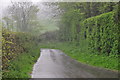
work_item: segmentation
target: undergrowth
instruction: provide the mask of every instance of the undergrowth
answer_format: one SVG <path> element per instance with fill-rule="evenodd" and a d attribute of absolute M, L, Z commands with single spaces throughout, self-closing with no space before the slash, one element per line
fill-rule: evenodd
<path fill-rule="evenodd" d="M 40 54 L 40 49 L 39 47 L 37 38 L 35 38 L 35 36 L 29 33 L 17 32 L 12 32 L 6 29 L 3 29 L 2 36 L 2 78 L 29 78 L 31 77 L 32 69 L 34 64 L 37 60 Z"/>
<path fill-rule="evenodd" d="M 23 53 L 19 55 L 18 56 L 16 59 L 12 60 L 9 64 L 8 70 L 2 74 L 5 75 L 2 77 L 7 78 L 30 78 L 31 77 L 32 69 L 34 64 L 37 60 L 39 56 L 40 51 L 38 46 L 34 45 L 27 45 L 32 47 L 29 48 L 29 49 L 28 53 Z"/>

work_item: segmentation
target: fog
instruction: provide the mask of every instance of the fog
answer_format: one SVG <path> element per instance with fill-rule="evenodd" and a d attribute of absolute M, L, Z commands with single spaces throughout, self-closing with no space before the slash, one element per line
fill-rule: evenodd
<path fill-rule="evenodd" d="M 37 15 L 40 21 L 39 21 L 42 26 L 44 26 L 44 30 L 46 31 L 47 30 L 57 30 L 58 29 L 57 24 L 60 18 L 60 13 L 61 13 L 58 6 L 55 5 L 51 6 L 46 4 L 48 3 L 41 2 L 37 2 L 37 4 L 36 4 L 39 8 L 40 10 Z M 50 4 L 49 2 L 48 4 Z M 44 31 L 43 30 L 43 32 L 44 32 Z"/>
<path fill-rule="evenodd" d="M 86 1 L 90 2 L 99 1 L 103 2 L 103 0 L 85 0 L 87 1 L 83 0 L 0 0 L 0 8 L 1 6 L 0 10 L 0 14 L 1 12 L 0 17 L 0 21 L 3 17 L 7 17 L 11 19 L 12 20 L 11 17 L 13 14 L 12 10 L 11 13 L 7 12 L 11 10 L 9 9 L 8 11 L 8 8 L 13 4 L 11 3 L 18 2 L 31 2 L 39 8 L 39 12 L 37 12 L 37 17 L 36 22 L 37 22 L 39 23 L 34 23 L 36 27 L 31 27 L 34 29 L 40 28 L 39 29 L 41 33 L 43 33 L 47 31 L 57 30 L 59 29 L 58 27 L 58 23 L 59 23 L 62 11 L 60 10 L 58 5 L 51 4 L 52 1 L 52 3 L 59 2 L 88 2 Z M 12 21 L 12 26 L 14 23 L 14 26 L 17 26 L 17 22 L 15 19 L 14 21 Z M 104 2 L 108 2 L 109 1 L 114 2 L 119 0 L 104 0 Z M 20 17 L 17 19 L 22 18 L 20 19 L 22 23 L 23 22 L 24 22 L 22 17 Z M 22 15 L 18 13 L 22 11 L 19 10 L 15 12 L 17 12 L 17 14 Z M 8 23 L 5 23 L 5 27 L 6 26 Z M 23 26 L 24 25 L 25 27 L 24 23 L 23 25 L 20 26 Z M 30 24 L 27 26 L 31 26 Z M 4 22 L 6 21 L 1 21 Z M 9 21 L 10 24 L 11 22 Z M 29 19 L 28 17 L 27 19 Z M 12 28 L 11 30 L 13 30 Z"/>
<path fill-rule="evenodd" d="M 59 9 L 57 8 L 60 8 L 56 5 L 50 5 L 49 6 L 50 2 L 42 2 L 42 0 L 25 0 L 27 1 L 23 0 L 3 0 L 5 1 L 0 1 L 0 5 L 1 7 L 0 12 L 2 13 L 1 16 L 1 20 L 2 18 L 7 16 L 7 17 L 11 16 L 10 13 L 12 14 L 13 13 L 12 10 L 9 14 L 8 9 L 11 5 L 12 7 L 12 3 L 17 2 L 24 2 L 22 1 L 27 2 L 31 2 L 39 8 L 39 12 L 37 12 L 37 19 L 39 23 L 40 24 L 35 24 L 37 25 L 41 25 L 37 27 L 41 27 L 42 25 L 41 31 L 39 32 L 43 33 L 47 31 L 58 30 L 59 29 L 57 25 L 57 24 L 60 19 L 60 13 L 61 13 Z M 16 21 L 12 21 L 15 23 L 16 23 Z M 21 11 L 16 11 L 19 12 Z M 21 19 L 23 19 L 22 17 Z M 4 22 L 3 20 L 2 22 Z"/>

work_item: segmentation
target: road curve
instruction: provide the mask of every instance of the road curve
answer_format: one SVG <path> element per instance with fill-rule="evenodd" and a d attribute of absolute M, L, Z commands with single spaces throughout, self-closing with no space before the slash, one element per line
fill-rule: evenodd
<path fill-rule="evenodd" d="M 95 67 L 80 63 L 75 60 L 72 59 L 59 50 L 53 49 L 41 49 L 41 54 L 38 60 L 35 64 L 33 68 L 32 75 L 31 73 L 33 79 L 34 78 L 118 78 L 118 74 L 117 72 L 104 69 Z"/>

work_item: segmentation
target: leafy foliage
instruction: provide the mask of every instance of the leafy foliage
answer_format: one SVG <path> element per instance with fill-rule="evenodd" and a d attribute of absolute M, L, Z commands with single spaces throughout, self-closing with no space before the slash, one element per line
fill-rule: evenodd
<path fill-rule="evenodd" d="M 20 77 L 22 78 L 26 77 L 27 78 L 29 74 L 28 74 L 32 69 L 33 64 L 37 59 L 39 56 L 39 49 L 38 49 L 39 47 L 37 45 L 37 40 L 38 42 L 37 38 L 34 38 L 36 37 L 28 33 L 18 32 L 12 32 L 4 28 L 3 27 L 2 38 L 2 60 L 3 64 L 2 65 L 3 73 L 3 77 L 6 78 L 12 78 L 10 77 L 15 78 L 16 76 L 16 78 Z M 26 66 L 28 66 L 28 69 L 26 69 Z M 33 51 L 34 50 L 36 51 Z"/>
<path fill-rule="evenodd" d="M 39 56 L 39 47 L 35 45 L 28 45 L 32 47 L 28 49 L 30 49 L 28 53 L 23 53 L 18 56 L 18 57 L 13 60 L 9 62 L 9 67 L 8 65 L 7 71 L 3 72 L 3 78 L 30 78 L 31 77 L 32 69 L 34 64 L 37 60 Z"/>
<path fill-rule="evenodd" d="M 83 29 L 81 33 L 85 33 L 86 31 L 86 36 L 85 40 L 87 41 L 89 45 L 89 49 L 91 52 L 92 53 L 104 54 L 108 55 L 113 54 L 114 56 L 118 54 L 118 33 L 119 29 L 118 31 L 118 25 L 115 23 L 114 18 L 114 14 L 116 13 L 112 12 L 108 12 L 110 13 L 106 13 L 95 17 L 89 18 L 82 22 L 82 25 L 84 29 Z M 84 35 L 83 37 L 85 37 Z"/>
<path fill-rule="evenodd" d="M 76 46 L 80 45 L 86 47 L 86 50 L 84 47 L 84 51 L 88 50 L 88 53 L 93 53 L 106 55 L 110 56 L 111 55 L 117 56 L 118 52 L 118 35 L 119 29 L 118 31 L 118 26 L 117 22 L 120 22 L 115 20 L 118 20 L 115 18 L 117 11 L 115 4 L 118 4 L 116 3 L 98 3 L 90 2 L 92 3 L 85 2 L 87 3 L 62 3 L 60 4 L 60 8 L 64 10 L 64 13 L 62 14 L 60 26 L 59 26 L 60 28 L 58 32 L 59 36 L 58 37 L 59 41 L 63 41 L 72 42 L 76 44 Z M 103 10 L 98 6 L 100 6 L 102 5 Z M 81 46 L 80 48 L 82 48 Z M 103 13 L 105 14 L 102 14 Z"/>
<path fill-rule="evenodd" d="M 118 50 L 119 28 L 119 22 L 120 22 L 119 18 L 117 18 L 119 14 L 119 12 L 117 8 L 118 5 L 118 8 L 120 4 L 118 3 L 114 3 L 110 2 L 106 3 L 95 3 L 93 2 L 89 3 L 85 2 L 87 3 L 59 3 L 59 7 L 63 10 L 63 14 L 61 14 L 61 20 L 59 24 L 59 30 L 54 32 L 57 39 L 58 39 L 57 43 L 54 43 L 54 45 L 48 43 L 48 48 L 56 48 L 60 49 L 64 51 L 70 56 L 79 61 L 91 64 L 96 66 L 100 66 L 111 69 L 117 69 L 118 71 L 118 58 L 119 54 Z M 43 36 L 48 35 L 52 35 L 53 31 L 52 33 L 47 33 Z M 56 41 L 57 40 L 53 38 L 52 42 Z M 61 43 L 59 45 L 59 42 L 63 42 Z M 66 43 L 67 45 L 64 44 Z M 113 63 L 112 61 L 113 59 Z"/>

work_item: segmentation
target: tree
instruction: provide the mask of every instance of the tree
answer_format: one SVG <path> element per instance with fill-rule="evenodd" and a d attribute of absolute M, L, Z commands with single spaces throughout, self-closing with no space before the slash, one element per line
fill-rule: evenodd
<path fill-rule="evenodd" d="M 9 15 L 8 19 L 9 17 L 12 21 L 13 20 L 14 23 L 15 21 L 14 26 L 17 30 L 18 31 L 28 32 L 33 28 L 33 24 L 31 27 L 31 24 L 37 21 L 37 13 L 39 10 L 37 6 L 33 5 L 33 3 L 31 2 L 12 2 L 12 6 L 9 6 L 8 9 L 8 17 Z"/>

